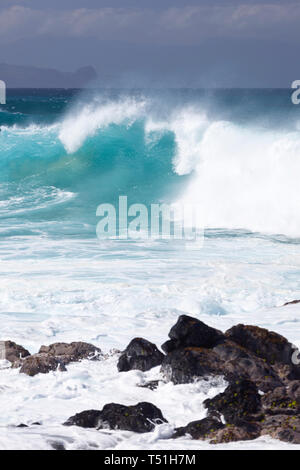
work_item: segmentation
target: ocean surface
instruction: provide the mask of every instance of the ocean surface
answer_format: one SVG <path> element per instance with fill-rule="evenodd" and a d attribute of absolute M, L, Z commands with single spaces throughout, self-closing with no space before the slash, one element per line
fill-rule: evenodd
<path fill-rule="evenodd" d="M 90 90 L 8 90 L 7 104 L 0 107 L 0 340 L 13 340 L 35 353 L 43 343 L 79 341 L 91 342 L 107 353 L 114 348 L 123 350 L 133 337 L 141 335 L 160 346 L 180 314 L 192 315 L 212 326 L 225 330 L 237 323 L 256 324 L 279 332 L 300 347 L 300 305 L 282 306 L 285 302 L 300 298 L 300 108 L 291 103 L 291 90 L 158 90 L 154 91 Z M 205 416 L 202 400 L 224 390 L 226 383 L 213 381 L 184 385 L 161 384 L 156 392 L 136 386 L 160 377 L 158 367 L 146 373 L 139 372 L 117 373 L 117 355 L 99 363 L 85 362 L 70 365 L 66 373 L 55 372 L 30 378 L 0 363 L 0 449 L 48 449 L 58 440 L 68 449 L 189 449 L 210 448 L 209 444 L 184 438 L 171 440 L 172 429 Z M 137 239 L 97 239 L 97 207 L 105 202 L 117 206 L 119 196 L 126 195 L 130 204 L 180 203 L 197 205 L 201 210 L 201 222 L 197 228 L 204 236 L 203 243 L 188 249 L 184 240 L 143 238 Z M 115 431 L 95 431 L 60 426 L 68 417 L 85 409 L 99 409 L 110 401 L 128 405 L 147 400 L 159 406 L 169 423 L 146 435 Z M 297 448 L 265 437 L 252 442 L 222 445 L 218 448 Z M 43 423 L 29 428 L 15 428 L 21 423 L 30 424 L 35 422 Z"/>

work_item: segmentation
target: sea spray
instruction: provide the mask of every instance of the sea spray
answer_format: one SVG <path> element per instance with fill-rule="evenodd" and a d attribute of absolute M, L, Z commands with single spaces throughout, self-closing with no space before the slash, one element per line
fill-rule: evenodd
<path fill-rule="evenodd" d="M 27 125 L 19 125 L 18 108 L 7 109 L 12 125 L 3 125 L 1 136 L 0 182 L 4 201 L 24 200 L 25 210 L 29 210 L 27 195 L 35 192 L 37 197 L 32 199 L 32 210 L 39 206 L 39 216 L 52 221 L 61 216 L 70 223 L 91 224 L 91 230 L 97 223 L 95 216 L 96 207 L 103 203 L 115 204 L 121 194 L 127 195 L 130 204 L 138 202 L 150 208 L 151 204 L 177 202 L 196 205 L 201 213 L 201 228 L 247 229 L 251 231 L 283 235 L 296 238 L 300 236 L 299 196 L 298 185 L 300 142 L 297 116 L 290 120 L 290 129 L 271 121 L 265 106 L 266 100 L 277 96 L 269 93 L 254 95 L 252 104 L 257 112 L 256 120 L 246 107 L 243 93 L 236 103 L 237 92 L 232 92 L 232 100 L 229 104 L 195 94 L 184 102 L 184 93 L 161 101 L 159 93 L 130 95 L 82 97 L 75 104 L 71 101 L 64 113 L 47 124 L 35 114 Z M 76 198 L 62 198 L 62 211 L 49 200 L 49 208 L 37 199 L 49 187 L 66 194 L 76 194 Z M 61 106 L 62 96 L 50 98 L 51 106 Z M 290 116 L 288 104 L 294 108 L 287 96 L 286 113 Z"/>

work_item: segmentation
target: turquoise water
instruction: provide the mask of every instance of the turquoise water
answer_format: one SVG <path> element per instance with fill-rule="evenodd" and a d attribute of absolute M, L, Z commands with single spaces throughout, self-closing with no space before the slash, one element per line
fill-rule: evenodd
<path fill-rule="evenodd" d="M 95 236 L 97 205 L 108 202 L 116 204 L 120 195 L 127 195 L 129 203 L 144 203 L 171 202 L 184 195 L 195 174 L 201 184 L 200 165 L 211 159 L 216 168 L 225 167 L 223 182 L 218 174 L 214 182 L 213 168 L 208 168 L 211 185 L 221 192 L 234 174 L 245 180 L 245 186 L 235 190 L 240 194 L 234 194 L 224 207 L 225 212 L 238 196 L 250 199 L 257 189 L 252 186 L 264 171 L 272 170 L 272 162 L 267 162 L 267 167 L 251 167 L 246 163 L 242 168 L 243 157 L 233 153 L 235 138 L 238 144 L 252 145 L 256 140 L 255 155 L 259 147 L 262 160 L 273 141 L 287 139 L 285 155 L 280 155 L 282 167 L 291 163 L 291 175 L 299 169 L 297 161 L 290 162 L 289 147 L 293 146 L 292 152 L 298 151 L 298 129 L 299 109 L 291 103 L 289 90 L 227 90 L 213 91 L 189 90 L 124 92 L 120 91 L 104 91 L 18 90 L 8 92 L 7 104 L 0 109 L 0 123 L 2 130 L 0 137 L 0 217 L 3 236 L 42 233 L 50 233 L 56 236 L 77 235 Z M 255 224 L 252 215 L 247 225 L 243 219 L 218 217 L 206 224 L 212 228 L 260 230 L 260 224 Z M 217 134 L 212 138 L 225 140 L 212 157 L 205 145 L 213 128 L 224 123 L 232 128 L 224 137 L 224 129 L 219 128 L 220 138 Z M 214 211 L 213 196 L 208 190 L 207 199 L 199 201 L 193 194 L 193 202 L 207 206 L 207 211 Z M 285 230 L 273 223 L 265 231 L 285 234 Z M 287 189 L 291 191 L 292 176 L 288 174 Z M 273 186 L 265 191 L 276 193 L 276 180 Z M 231 210 L 236 213 L 244 209 L 233 205 Z M 257 172 L 250 181 L 247 175 Z M 271 143 L 266 141 L 272 132 Z M 276 197 L 271 211 L 275 211 Z"/>

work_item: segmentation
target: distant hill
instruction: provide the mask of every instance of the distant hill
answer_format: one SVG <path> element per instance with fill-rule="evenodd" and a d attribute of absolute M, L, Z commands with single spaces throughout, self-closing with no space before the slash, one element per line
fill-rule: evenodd
<path fill-rule="evenodd" d="M 7 88 L 81 88 L 86 86 L 90 82 L 97 78 L 97 73 L 93 67 L 91 66 L 82 67 L 74 72 L 63 72 L 55 69 L 39 68 L 40 67 L 11 65 L 4 63 L 0 63 L 0 80 L 5 81 Z"/>

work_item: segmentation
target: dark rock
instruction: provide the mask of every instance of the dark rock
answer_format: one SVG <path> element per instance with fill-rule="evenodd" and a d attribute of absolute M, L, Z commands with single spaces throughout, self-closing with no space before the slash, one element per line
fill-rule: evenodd
<path fill-rule="evenodd" d="M 291 360 L 295 355 L 295 347 L 282 336 L 268 330 L 254 326 L 237 325 L 227 331 L 225 335 L 194 318 L 186 316 L 181 316 L 171 330 L 169 334 L 170 338 L 162 347 L 167 354 L 162 363 L 162 371 L 167 379 L 177 383 L 184 383 L 193 381 L 196 377 L 223 375 L 230 382 L 242 378 L 251 380 L 265 393 L 291 381 L 300 379 L 300 366 L 292 364 Z M 214 356 L 207 351 L 213 350 Z"/>
<path fill-rule="evenodd" d="M 130 343 L 120 357 L 118 363 L 118 369 L 120 372 L 127 371 L 135 369 L 137 370 L 146 371 L 161 364 L 163 360 L 164 356 L 158 349 L 156 345 L 142 338 L 134 338 Z"/>
<path fill-rule="evenodd" d="M 167 379 L 177 383 L 184 383 L 194 381 L 197 377 L 223 375 L 230 382 L 240 378 L 248 379 L 256 383 L 260 390 L 266 392 L 282 385 L 283 381 L 265 358 L 259 357 L 252 347 L 248 348 L 248 342 L 243 340 L 247 335 L 248 330 L 253 335 L 263 332 L 271 337 L 271 349 L 273 344 L 282 344 L 290 351 L 290 343 L 279 335 L 256 327 L 246 327 L 239 325 L 229 330 L 225 336 L 219 331 L 209 327 L 198 320 L 187 316 L 181 316 L 176 324 L 171 330 L 169 335 L 171 339 L 162 346 L 167 355 L 164 359 L 162 365 L 162 371 Z M 296 367 L 291 365 L 291 369 L 288 374 L 289 380 L 298 378 Z M 196 347 L 197 344 L 206 344 L 206 347 Z M 211 349 L 214 354 L 210 354 Z M 194 345 L 188 347 L 185 345 Z"/>
<path fill-rule="evenodd" d="M 283 306 L 291 305 L 300 303 L 300 300 L 295 300 L 287 302 L 286 302 Z"/>
<path fill-rule="evenodd" d="M 63 442 L 57 441 L 53 441 L 51 442 L 50 443 L 51 447 L 55 450 L 59 451 L 63 451 L 66 450 Z"/>
<path fill-rule="evenodd" d="M 252 425 L 244 426 L 228 425 L 222 429 L 219 430 L 214 433 L 215 434 L 210 436 L 211 438 L 210 443 L 213 444 L 227 443 L 231 442 L 251 440 L 258 438 L 260 434 L 261 429 L 259 425 L 254 424 Z"/>
<path fill-rule="evenodd" d="M 46 374 L 47 372 L 59 370 L 62 371 L 66 371 L 64 364 L 60 362 L 56 357 L 50 356 L 46 354 L 35 354 L 24 359 L 20 372 L 28 375 L 32 377 L 40 373 Z"/>
<path fill-rule="evenodd" d="M 300 402 L 300 381 L 297 380 L 297 381 L 290 382 L 287 388 L 288 395 L 294 399 L 295 399 Z"/>
<path fill-rule="evenodd" d="M 143 402 L 133 406 L 129 406 L 129 407 L 112 403 L 104 406 L 101 418 L 102 423 L 101 428 L 106 427 L 106 422 L 111 429 L 121 429 L 140 433 L 152 431 L 156 424 L 161 424 L 166 421 L 161 412 L 157 407 L 150 403 Z"/>
<path fill-rule="evenodd" d="M 180 345 L 178 341 L 174 340 L 169 340 L 165 342 L 161 347 L 166 354 L 167 354 L 175 350 L 175 349 L 180 347 Z"/>
<path fill-rule="evenodd" d="M 205 439 L 209 437 L 209 435 L 219 429 L 223 429 L 225 427 L 219 419 L 209 417 L 198 421 L 191 422 L 186 426 L 175 429 L 175 433 L 172 438 L 176 438 L 184 436 L 187 434 L 191 436 L 194 439 Z"/>
<path fill-rule="evenodd" d="M 211 348 L 224 338 L 224 336 L 222 332 L 208 326 L 204 323 L 197 319 L 186 315 L 181 315 L 178 319 L 177 323 L 172 327 L 169 333 L 170 340 L 162 346 L 163 351 L 170 352 L 178 348 L 193 347 L 198 347 Z"/>
<path fill-rule="evenodd" d="M 226 337 L 240 345 L 251 351 L 259 357 L 266 360 L 270 364 L 280 363 L 292 365 L 292 356 L 295 351 L 295 347 L 282 336 L 276 333 L 260 327 L 240 324 L 233 327 L 225 333 Z"/>
<path fill-rule="evenodd" d="M 159 385 L 159 380 L 153 380 L 141 385 L 138 385 L 138 387 L 143 388 L 147 388 L 153 391 L 157 389 Z"/>
<path fill-rule="evenodd" d="M 95 427 L 98 429 L 114 429 L 124 430 L 141 433 L 149 432 L 153 430 L 156 424 L 167 422 L 158 408 L 151 403 L 143 402 L 133 406 L 126 406 L 113 403 L 105 405 L 101 412 L 93 410 L 80 413 L 68 419 L 65 425 L 75 425 L 83 427 Z"/>
<path fill-rule="evenodd" d="M 273 416 L 267 416 L 262 424 L 263 428 L 261 432 L 262 436 L 263 435 L 267 434 L 276 439 L 295 444 L 300 444 L 300 416 L 288 416 L 285 414 L 278 414 Z"/>
<path fill-rule="evenodd" d="M 260 424 L 253 422 L 241 422 L 241 426 L 238 426 L 231 424 L 224 425 L 218 418 L 210 416 L 201 420 L 189 423 L 187 426 L 176 429 L 173 438 L 181 437 L 185 435 L 189 435 L 194 439 L 203 439 L 210 440 L 210 444 L 224 443 L 236 441 L 251 440 L 259 437 L 261 430 Z"/>
<path fill-rule="evenodd" d="M 300 386 L 297 388 L 297 383 L 293 383 L 292 387 L 278 387 L 272 391 L 265 394 L 261 397 L 261 400 L 264 413 L 271 415 L 279 414 L 284 415 L 293 415 L 300 416 Z"/>
<path fill-rule="evenodd" d="M 27 428 L 30 426 L 23 423 L 22 423 L 17 426 L 15 427 L 20 428 Z M 30 425 L 32 426 L 39 426 L 42 424 L 38 422 L 35 422 Z"/>
<path fill-rule="evenodd" d="M 214 347 L 213 349 L 199 348 L 188 348 L 175 350 L 167 355 L 163 361 L 161 371 L 167 380 L 171 380 L 175 384 L 192 382 L 200 377 L 223 376 L 230 382 L 236 381 L 241 378 L 249 379 L 256 383 L 260 390 L 268 391 L 283 384 L 271 367 L 267 365 L 264 361 L 242 347 L 234 343 L 227 340 Z"/>
<path fill-rule="evenodd" d="M 266 392 L 282 385 L 282 382 L 274 370 L 263 360 L 247 349 L 232 341 L 226 340 L 213 348 L 213 350 L 223 362 L 223 368 L 224 374 L 229 382 L 231 382 L 241 378 L 249 379 L 257 385 L 260 390 Z"/>
<path fill-rule="evenodd" d="M 91 344 L 83 342 L 73 342 L 71 343 L 55 343 L 48 346 L 41 346 L 39 353 L 42 354 L 47 354 L 51 356 L 55 357 L 65 364 L 69 364 L 71 362 L 76 362 L 85 359 L 96 360 L 101 358 L 102 354 L 101 350 L 95 346 Z"/>
<path fill-rule="evenodd" d="M 64 424 L 64 425 L 69 426 L 75 425 L 84 428 L 97 428 L 101 417 L 101 411 L 97 410 L 87 410 L 70 417 Z"/>
<path fill-rule="evenodd" d="M 290 443 L 295 444 L 300 444 L 300 427 L 298 422 L 297 428 L 293 422 L 292 426 L 288 429 L 277 430 L 277 436 L 279 440 Z"/>
<path fill-rule="evenodd" d="M 167 380 L 171 381 L 175 384 L 190 383 L 200 377 L 206 377 L 219 375 L 224 376 L 223 365 L 223 361 L 221 361 L 216 353 L 210 349 L 190 347 L 188 348 L 176 350 L 168 354 L 163 361 L 161 371 Z"/>
<path fill-rule="evenodd" d="M 300 366 L 298 365 L 294 365 L 282 364 L 278 363 L 274 365 L 273 364 L 272 368 L 277 375 L 285 386 L 289 387 L 291 383 L 296 382 L 300 383 L 299 382 L 300 378 Z"/>
<path fill-rule="evenodd" d="M 298 365 L 291 364 L 291 365 L 279 363 L 275 363 L 272 367 L 275 372 L 281 380 L 283 383 L 287 384 L 291 381 L 298 380 L 300 379 L 300 366 Z"/>
<path fill-rule="evenodd" d="M 23 359 L 26 357 L 30 356 L 30 353 L 26 349 L 19 345 L 13 342 L 8 340 L 9 341 L 0 341 L 0 357 L 1 359 L 5 359 L 12 363 Z"/>
<path fill-rule="evenodd" d="M 210 411 L 216 411 L 223 415 L 227 424 L 235 424 L 239 426 L 246 421 L 253 421 L 255 416 L 257 420 L 257 415 L 261 410 L 261 398 L 255 384 L 248 380 L 240 380 L 235 383 L 228 386 L 224 392 L 211 399 L 204 400 L 204 406 Z"/>

